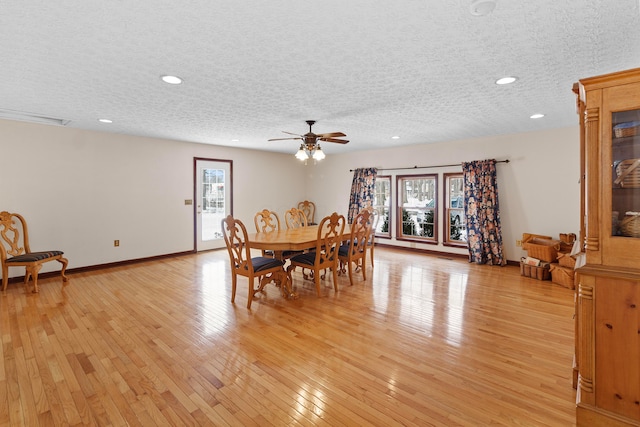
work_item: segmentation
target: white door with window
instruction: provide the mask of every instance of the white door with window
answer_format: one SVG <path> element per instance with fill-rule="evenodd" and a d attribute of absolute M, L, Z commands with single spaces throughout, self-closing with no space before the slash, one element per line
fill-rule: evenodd
<path fill-rule="evenodd" d="M 196 192 L 195 197 L 196 221 L 196 250 L 201 251 L 221 248 L 225 245 L 220 222 L 228 215 L 232 213 L 231 208 L 232 180 L 231 174 L 232 170 L 232 161 L 220 160 L 195 159 Z"/>

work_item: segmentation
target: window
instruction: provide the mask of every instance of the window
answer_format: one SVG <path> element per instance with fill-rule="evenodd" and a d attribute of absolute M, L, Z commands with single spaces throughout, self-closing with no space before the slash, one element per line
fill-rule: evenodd
<path fill-rule="evenodd" d="M 226 198 L 225 184 L 226 184 L 225 170 L 221 169 L 203 169 L 202 174 L 203 190 L 201 203 L 203 212 L 220 216 L 221 220 L 226 212 L 225 206 Z M 221 235 L 215 237 L 222 237 Z"/>
<path fill-rule="evenodd" d="M 374 196 L 373 207 L 380 215 L 375 232 L 376 236 L 391 237 L 390 227 L 391 187 L 391 176 L 377 176 L 375 184 L 375 192 Z"/>
<path fill-rule="evenodd" d="M 463 192 L 464 180 L 462 174 L 445 174 L 445 195 L 446 199 L 445 210 L 445 218 L 447 218 L 447 225 L 445 231 L 445 244 L 453 246 L 466 246 L 467 239 L 466 222 L 464 207 L 464 190 Z"/>
<path fill-rule="evenodd" d="M 398 206 L 397 235 L 398 239 L 407 239 L 434 242 L 437 243 L 437 217 L 436 213 L 437 189 L 437 175 L 413 175 L 411 176 L 397 176 L 397 182 Z"/>

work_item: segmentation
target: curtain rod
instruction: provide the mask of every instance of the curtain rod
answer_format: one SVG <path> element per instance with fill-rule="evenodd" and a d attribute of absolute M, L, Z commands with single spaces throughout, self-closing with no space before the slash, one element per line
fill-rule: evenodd
<path fill-rule="evenodd" d="M 415 166 L 411 167 L 389 168 L 377 168 L 378 171 L 401 170 L 415 169 L 434 168 L 446 167 L 461 166 L 461 162 L 456 164 L 435 165 L 427 166 Z M 507 160 L 501 160 L 495 162 L 497 163 L 510 163 L 510 159 L 505 159 Z M 350 169 L 350 173 L 354 171 L 354 169 Z"/>

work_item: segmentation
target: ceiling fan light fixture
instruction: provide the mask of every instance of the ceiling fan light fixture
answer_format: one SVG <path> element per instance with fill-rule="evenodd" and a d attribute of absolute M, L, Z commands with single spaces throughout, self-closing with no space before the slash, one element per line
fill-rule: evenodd
<path fill-rule="evenodd" d="M 304 145 L 301 144 L 300 148 L 299 149 L 295 155 L 296 158 L 301 161 L 307 160 L 309 157 L 309 156 L 305 150 Z"/>
<path fill-rule="evenodd" d="M 335 132 L 316 134 L 312 132 L 312 127 L 315 121 L 311 120 L 306 121 L 309 126 L 309 132 L 303 135 L 285 131 L 282 132 L 293 136 L 295 137 L 279 138 L 272 138 L 267 141 L 296 140 L 301 140 L 303 141 L 295 155 L 295 157 L 306 164 L 308 159 L 314 159 L 314 161 L 320 161 L 326 157 L 320 146 L 319 141 L 345 144 L 349 142 L 348 140 L 338 139 L 347 135 L 341 132 Z"/>
<path fill-rule="evenodd" d="M 318 160 L 316 161 L 322 160 L 326 157 L 325 153 L 322 150 L 319 144 L 318 144 L 316 149 L 314 151 L 312 156 L 314 160 Z"/>

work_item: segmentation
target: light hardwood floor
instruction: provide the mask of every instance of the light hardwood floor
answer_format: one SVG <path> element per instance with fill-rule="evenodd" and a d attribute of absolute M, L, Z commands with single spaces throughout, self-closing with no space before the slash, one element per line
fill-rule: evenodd
<path fill-rule="evenodd" d="M 328 278 L 322 299 L 316 296 L 314 286 L 298 273 L 293 277 L 301 298 L 285 301 L 273 285 L 246 310 L 247 280 L 240 277 L 235 306 L 230 303 L 230 277 L 227 251 L 216 251 L 90 272 L 69 274 L 70 280 L 64 288 L 58 276 L 41 280 L 39 295 L 25 295 L 23 284 L 11 284 L 5 295 L 0 296 L 0 425 L 67 425 L 218 425 L 437 426 L 574 426 L 575 391 L 571 387 L 573 344 L 573 292 L 551 283 L 520 277 L 518 267 L 477 266 L 460 260 L 377 247 L 375 269 L 368 271 L 368 281 L 349 286 L 348 276 L 339 276 L 340 290 L 336 295 Z"/>

